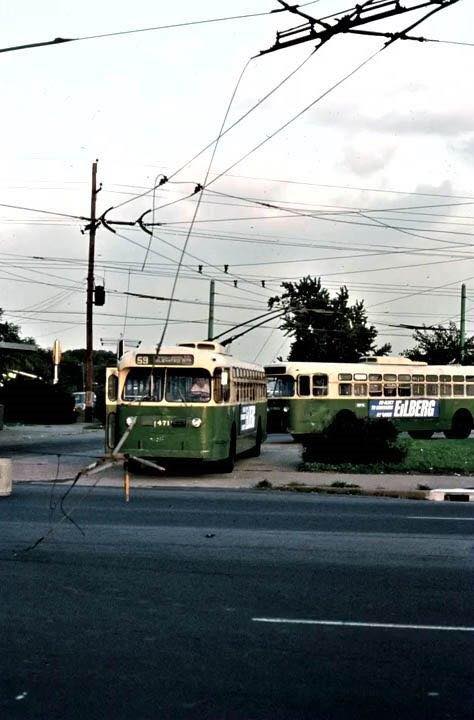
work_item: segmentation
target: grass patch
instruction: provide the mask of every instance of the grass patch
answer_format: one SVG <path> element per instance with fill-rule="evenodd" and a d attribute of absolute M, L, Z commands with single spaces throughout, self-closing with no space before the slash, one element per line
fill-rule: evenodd
<path fill-rule="evenodd" d="M 372 474 L 444 474 L 467 476 L 474 474 L 474 439 L 469 438 L 465 440 L 449 440 L 440 438 L 429 440 L 402 440 L 407 449 L 406 459 L 399 463 L 381 461 L 373 463 L 339 463 L 307 462 L 300 465 L 300 470 L 314 472 L 330 472 Z"/>

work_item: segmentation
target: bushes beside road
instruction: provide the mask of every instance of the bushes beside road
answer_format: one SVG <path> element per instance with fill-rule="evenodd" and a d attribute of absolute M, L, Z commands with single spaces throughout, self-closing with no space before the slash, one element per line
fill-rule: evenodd
<path fill-rule="evenodd" d="M 380 473 L 403 474 L 455 474 L 466 476 L 474 474 L 474 439 L 458 440 L 448 440 L 440 438 L 429 440 L 398 440 L 397 443 L 402 443 L 406 450 L 406 457 L 400 463 L 379 461 L 358 463 L 359 462 L 339 462 L 335 460 L 331 462 L 324 462 L 316 460 L 304 462 L 299 469 L 304 471 L 376 474 Z"/>
<path fill-rule="evenodd" d="M 76 418 L 74 411 L 74 400 L 71 394 L 59 385 L 53 385 L 38 379 L 34 379 L 20 376 L 8 381 L 0 388 L 0 404 L 4 406 L 4 420 L 8 423 L 55 424 L 75 422 Z"/>
<path fill-rule="evenodd" d="M 389 420 L 366 420 L 341 415 L 332 422 L 325 432 L 316 437 L 307 439 L 303 446 L 303 463 L 300 469 L 304 471 L 376 474 L 385 473 L 453 474 L 466 475 L 474 474 L 474 439 L 458 440 L 435 439 L 431 440 L 412 440 L 398 437 L 398 433 Z"/>

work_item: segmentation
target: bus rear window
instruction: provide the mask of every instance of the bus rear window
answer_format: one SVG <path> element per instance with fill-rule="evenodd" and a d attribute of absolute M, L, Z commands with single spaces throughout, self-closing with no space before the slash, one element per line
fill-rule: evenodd
<path fill-rule="evenodd" d="M 293 377 L 289 375 L 281 375 L 277 376 L 267 376 L 267 393 L 269 398 L 290 397 L 294 396 L 294 389 L 295 382 Z"/>
<path fill-rule="evenodd" d="M 158 402 L 162 400 L 163 395 L 164 369 L 131 368 L 127 375 L 122 395 L 122 400 L 146 402 Z"/>

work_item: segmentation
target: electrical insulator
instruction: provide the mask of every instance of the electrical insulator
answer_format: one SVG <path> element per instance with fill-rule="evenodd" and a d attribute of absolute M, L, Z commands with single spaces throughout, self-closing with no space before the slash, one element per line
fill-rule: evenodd
<path fill-rule="evenodd" d="M 236 280 L 234 280 L 234 287 L 237 288 L 237 285 L 238 281 Z"/>
<path fill-rule="evenodd" d="M 103 306 L 105 303 L 105 287 L 101 285 L 96 285 L 94 289 L 94 305 L 97 306 Z"/>
<path fill-rule="evenodd" d="M 265 282 L 266 282 L 265 280 L 261 280 L 261 284 L 262 288 L 265 288 L 266 287 Z"/>
<path fill-rule="evenodd" d="M 203 265 L 199 265 L 198 268 L 199 275 L 200 274 L 202 274 L 203 269 Z"/>
<path fill-rule="evenodd" d="M 229 266 L 230 265 L 226 264 L 224 266 L 224 273 L 228 273 L 228 270 Z"/>

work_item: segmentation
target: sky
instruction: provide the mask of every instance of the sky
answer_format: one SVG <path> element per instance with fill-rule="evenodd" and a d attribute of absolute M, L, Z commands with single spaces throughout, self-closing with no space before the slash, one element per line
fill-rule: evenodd
<path fill-rule="evenodd" d="M 101 226 L 96 235 L 96 283 L 106 283 L 106 305 L 95 309 L 94 347 L 112 349 L 120 334 L 151 346 L 161 337 L 167 303 L 125 296 L 125 291 L 169 297 L 181 251 L 198 201 L 193 188 L 205 180 L 213 147 L 188 162 L 217 137 L 227 111 L 227 128 L 295 69 L 293 76 L 219 141 L 184 256 L 165 344 L 206 338 L 210 278 L 216 281 L 216 334 L 265 312 L 268 298 L 280 293 L 281 282 L 312 274 L 333 292 L 347 284 L 352 301 L 363 299 L 381 342 L 392 342 L 394 354 L 412 345 L 411 332 L 391 325 L 458 322 L 461 282 L 468 285 L 467 332 L 473 332 L 474 255 L 470 252 L 474 199 L 471 183 L 474 159 L 473 46 L 400 41 L 374 57 L 280 132 L 272 134 L 382 48 L 382 38 L 347 35 L 336 36 L 314 55 L 311 41 L 258 57 L 259 51 L 273 46 L 276 31 L 300 25 L 300 17 L 286 12 L 250 18 L 102 38 L 1 54 L 2 112 L 0 203 L 89 217 L 91 164 L 98 158 L 98 215 L 113 206 L 107 218 L 134 221 L 153 206 L 150 190 L 162 174 L 174 176 L 155 193 L 155 221 L 161 223 L 151 238 L 138 227 L 118 227 L 116 235 Z M 85 286 L 88 244 L 84 221 L 0 206 L 0 304 L 7 318 L 47 348 L 58 338 L 64 348 L 85 346 Z M 278 8 L 277 0 L 174 0 L 150 0 L 67 3 L 59 0 L 1 0 L 0 47 L 267 11 Z M 468 0 L 461 0 L 420 25 L 413 33 L 436 39 L 474 43 L 474 7 Z M 232 343 L 232 352 L 243 359 L 267 363 L 288 352 L 290 342 L 273 322 Z M 350 3 L 320 0 L 304 8 L 316 18 L 348 8 Z M 420 12 L 378 23 L 376 30 L 395 31 L 420 17 Z M 281 209 L 257 206 L 255 200 L 277 204 Z"/>

